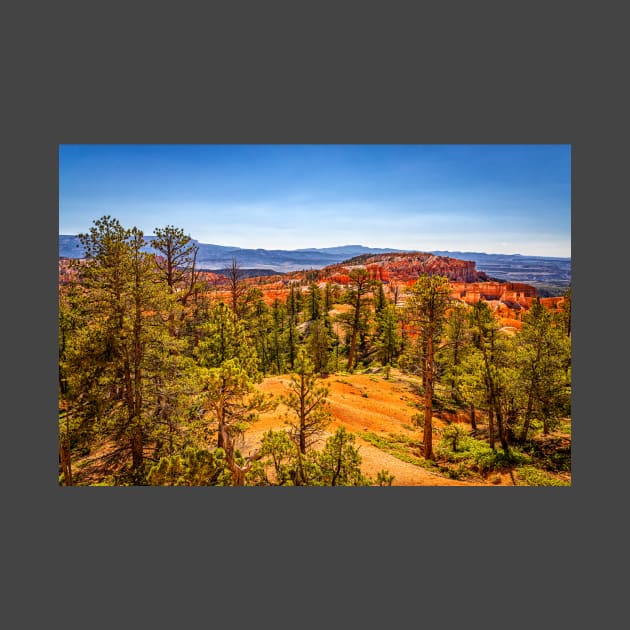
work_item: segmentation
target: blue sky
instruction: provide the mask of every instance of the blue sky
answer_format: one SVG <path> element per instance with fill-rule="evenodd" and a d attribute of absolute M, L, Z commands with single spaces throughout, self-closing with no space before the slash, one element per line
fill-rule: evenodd
<path fill-rule="evenodd" d="M 571 256 L 571 145 L 59 145 L 59 234 L 74 234 L 87 231 L 95 219 L 109 213 L 127 227 L 137 226 L 150 235 L 156 227 L 175 225 L 200 242 L 251 248 L 288 249 L 354 244 L 424 251 L 439 250 L 559 256 Z"/>

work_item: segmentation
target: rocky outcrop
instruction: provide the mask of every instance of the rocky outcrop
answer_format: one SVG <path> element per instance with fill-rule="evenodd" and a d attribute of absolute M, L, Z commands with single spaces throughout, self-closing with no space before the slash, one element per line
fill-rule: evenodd
<path fill-rule="evenodd" d="M 361 267 L 367 269 L 372 279 L 387 282 L 414 283 L 421 274 L 440 275 L 446 276 L 450 281 L 469 282 L 483 281 L 487 279 L 486 274 L 476 270 L 474 261 L 469 261 L 443 256 L 420 252 L 410 253 L 394 253 L 359 256 L 342 263 L 324 268 L 321 272 L 326 272 L 330 275 L 347 276 L 349 271 L 354 268 Z"/>

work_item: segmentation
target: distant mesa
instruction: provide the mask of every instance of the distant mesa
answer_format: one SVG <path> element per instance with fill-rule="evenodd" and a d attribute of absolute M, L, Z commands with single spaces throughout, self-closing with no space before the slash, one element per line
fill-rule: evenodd
<path fill-rule="evenodd" d="M 250 249 L 201 243 L 192 239 L 198 245 L 197 268 L 217 273 L 229 268 L 234 257 L 248 277 L 290 273 L 302 270 L 317 270 L 340 264 L 365 264 L 381 266 L 379 278 L 384 279 L 393 274 L 402 279 L 411 280 L 423 271 L 433 273 L 444 272 L 452 281 L 471 282 L 495 279 L 510 282 L 524 282 L 536 287 L 541 295 L 559 295 L 571 284 L 571 258 L 540 257 L 517 254 L 510 255 L 479 252 L 436 251 L 428 252 L 407 252 L 391 248 L 373 248 L 355 244 L 321 248 L 305 248 L 293 250 L 278 250 Z M 59 235 L 59 258 L 82 258 L 85 253 L 78 237 L 74 235 Z M 149 244 L 144 251 L 156 252 Z M 152 240 L 154 236 L 147 236 L 147 240 Z"/>
<path fill-rule="evenodd" d="M 445 276 L 452 281 L 467 282 L 488 281 L 488 276 L 484 273 L 476 270 L 474 261 L 467 261 L 425 252 L 397 252 L 384 254 L 362 254 L 343 263 L 344 267 L 363 266 L 369 271 L 371 276 L 375 279 L 387 282 L 391 277 L 401 282 L 414 282 L 420 274 L 427 273 L 433 275 L 437 274 Z"/>

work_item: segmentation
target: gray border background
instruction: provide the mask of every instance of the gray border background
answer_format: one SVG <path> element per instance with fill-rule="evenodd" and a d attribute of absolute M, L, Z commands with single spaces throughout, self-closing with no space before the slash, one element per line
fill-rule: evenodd
<path fill-rule="evenodd" d="M 209 625 L 228 620 L 235 625 L 398 627 L 404 623 L 501 627 L 565 627 L 572 619 L 612 627 L 623 584 L 610 577 L 628 549 L 620 535 L 627 523 L 614 490 L 622 477 L 622 420 L 612 401 L 625 389 L 624 366 L 610 367 L 625 322 L 623 304 L 614 298 L 628 271 L 616 219 L 627 156 L 623 59 L 628 51 L 618 4 L 598 3 L 596 13 L 570 3 L 433 3 L 389 2 L 247 3 L 241 1 L 207 6 L 192 2 L 82 3 L 8 3 L 0 27 L 5 69 L 3 214 L 6 282 L 2 309 L 5 351 L 3 456 L 5 489 L 5 616 L 19 620 L 17 627 L 36 627 L 37 618 L 68 628 Z M 56 420 L 58 171 L 57 152 L 59 143 L 559 143 L 572 145 L 572 238 L 574 322 L 573 484 L 571 488 L 213 489 L 109 488 L 62 489 L 57 486 Z"/>

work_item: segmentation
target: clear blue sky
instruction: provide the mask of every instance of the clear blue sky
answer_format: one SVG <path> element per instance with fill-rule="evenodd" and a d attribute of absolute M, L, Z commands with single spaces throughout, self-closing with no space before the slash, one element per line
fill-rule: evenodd
<path fill-rule="evenodd" d="M 251 248 L 288 249 L 356 244 L 414 250 L 472 251 L 570 257 L 571 253 L 571 145 L 59 145 L 59 234 L 74 234 L 87 231 L 94 220 L 108 213 L 127 227 L 138 226 L 148 235 L 157 227 L 175 225 L 200 242 Z"/>

